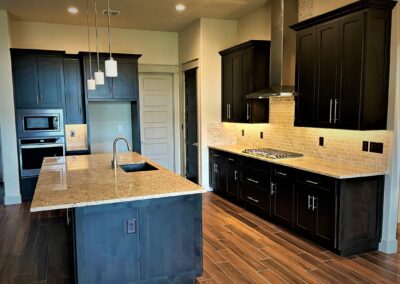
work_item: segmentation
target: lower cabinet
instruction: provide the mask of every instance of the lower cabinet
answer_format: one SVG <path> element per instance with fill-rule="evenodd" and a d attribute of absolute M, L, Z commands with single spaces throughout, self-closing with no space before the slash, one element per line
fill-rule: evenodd
<path fill-rule="evenodd" d="M 22 202 L 28 202 L 32 201 L 36 186 L 38 179 L 38 177 L 29 177 L 27 178 L 20 178 L 20 189 Z"/>
<path fill-rule="evenodd" d="M 210 149 L 210 186 L 217 193 L 225 197 L 234 197 L 235 202 L 261 216 L 341 255 L 346 256 L 359 253 L 377 250 L 381 238 L 383 203 L 383 189 L 384 177 L 380 176 L 346 179 L 336 179 L 312 173 L 272 164 L 261 160 Z"/>

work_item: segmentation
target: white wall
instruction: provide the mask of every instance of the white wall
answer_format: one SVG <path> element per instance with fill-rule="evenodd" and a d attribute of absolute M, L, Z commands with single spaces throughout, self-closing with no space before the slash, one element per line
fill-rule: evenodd
<path fill-rule="evenodd" d="M 200 19 L 183 28 L 179 33 L 179 63 L 181 64 L 200 58 Z"/>
<path fill-rule="evenodd" d="M 128 102 L 114 103 L 94 102 L 90 102 L 89 105 L 90 129 L 90 133 L 91 151 L 93 154 L 98 153 L 111 153 L 114 139 L 121 136 L 127 138 L 128 142 L 132 145 L 132 135 L 131 112 L 131 104 Z M 118 149 L 123 152 L 127 150 L 122 142 Z"/>
<path fill-rule="evenodd" d="M 265 6 L 263 6 L 244 16 L 237 21 L 237 28 L 238 38 L 237 42 L 242 43 L 251 40 L 271 40 L 271 5 L 269 1 Z"/>
<path fill-rule="evenodd" d="M 209 181 L 209 165 L 207 133 L 207 127 L 209 123 L 221 122 L 221 58 L 218 52 L 229 47 L 234 46 L 237 42 L 237 21 L 210 19 L 202 18 L 200 30 L 201 39 L 200 58 L 200 83 L 201 87 L 200 106 L 200 126 L 201 139 L 200 143 L 202 162 L 201 166 L 202 172 L 202 183 L 203 187 L 208 187 Z"/>
<path fill-rule="evenodd" d="M 75 53 L 88 50 L 87 35 L 87 28 L 83 26 L 29 22 L 11 21 L 11 35 L 12 47 L 17 48 L 42 49 L 51 50 L 61 50 L 70 53 Z M 143 64 L 178 65 L 178 34 L 171 32 L 148 31 L 128 29 L 112 29 L 112 51 L 118 53 L 135 53 L 143 55 L 139 62 Z M 108 52 L 108 43 L 107 30 L 104 28 L 99 28 L 99 50 L 102 52 Z M 92 27 L 92 51 L 94 46 L 94 30 Z"/>
<path fill-rule="evenodd" d="M 9 38 L 9 25 L 8 16 L 6 11 L 0 10 L 0 94 L 1 101 L 0 106 L 0 134 L 2 146 L 1 148 L 4 165 L 3 170 L 5 193 L 4 200 L 5 204 L 11 204 L 20 203 L 21 201 L 19 182 L 19 173 L 17 151 L 16 133 L 14 104 L 11 66 Z"/>

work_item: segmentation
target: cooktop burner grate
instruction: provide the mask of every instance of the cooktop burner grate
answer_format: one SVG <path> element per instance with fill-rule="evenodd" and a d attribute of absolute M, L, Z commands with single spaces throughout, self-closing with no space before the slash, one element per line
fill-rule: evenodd
<path fill-rule="evenodd" d="M 290 152 L 269 148 L 259 148 L 257 149 L 247 149 L 243 150 L 243 153 L 267 158 L 272 159 L 278 159 L 293 158 L 302 157 L 303 155 L 304 154 Z"/>

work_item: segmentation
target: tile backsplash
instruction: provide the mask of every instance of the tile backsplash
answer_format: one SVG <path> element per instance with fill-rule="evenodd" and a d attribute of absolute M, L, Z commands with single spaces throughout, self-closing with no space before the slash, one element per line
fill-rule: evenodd
<path fill-rule="evenodd" d="M 76 151 L 87 150 L 88 148 L 87 129 L 87 125 L 85 124 L 70 124 L 65 126 L 66 148 L 67 151 Z"/>
<path fill-rule="evenodd" d="M 340 164 L 352 165 L 379 170 L 387 170 L 390 160 L 392 135 L 391 131 L 358 131 L 312 128 L 294 127 L 294 102 L 293 98 L 272 98 L 270 101 L 270 123 L 266 124 L 254 124 L 212 123 L 208 124 L 208 141 L 209 145 L 238 144 L 248 147 L 269 147 L 284 150 L 302 153 L 306 155 L 334 162 Z M 380 154 L 362 151 L 362 141 L 379 142 L 384 143 L 383 154 Z M 319 146 L 319 138 L 324 136 L 324 146 Z M 263 132 L 263 139 L 260 139 L 260 132 Z M 244 136 L 242 136 L 242 130 L 244 130 Z"/>

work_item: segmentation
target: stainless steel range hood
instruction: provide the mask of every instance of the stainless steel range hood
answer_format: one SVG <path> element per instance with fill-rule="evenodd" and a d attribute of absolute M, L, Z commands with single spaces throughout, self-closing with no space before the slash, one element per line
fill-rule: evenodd
<path fill-rule="evenodd" d="M 270 70 L 270 87 L 266 89 L 247 95 L 246 98 L 251 99 L 263 99 L 273 97 L 286 97 L 294 95 L 295 73 L 296 41 L 296 32 L 288 27 L 298 22 L 298 0 L 271 0 L 271 47 Z"/>

